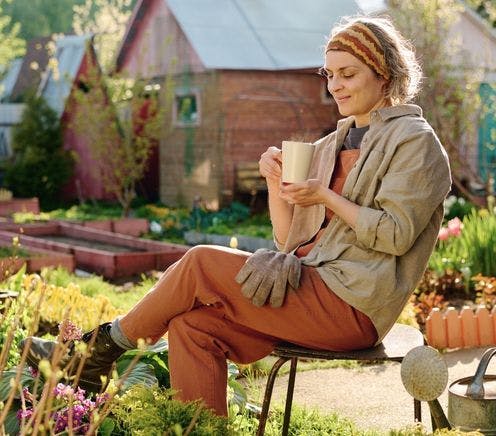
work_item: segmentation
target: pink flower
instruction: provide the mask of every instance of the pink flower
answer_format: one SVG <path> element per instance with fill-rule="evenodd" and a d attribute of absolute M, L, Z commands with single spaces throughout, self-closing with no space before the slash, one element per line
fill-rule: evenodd
<path fill-rule="evenodd" d="M 460 236 L 463 225 L 462 221 L 457 217 L 456 217 L 451 220 L 448 221 L 448 227 L 449 235 L 457 237 Z"/>
<path fill-rule="evenodd" d="M 72 322 L 66 318 L 63 322 L 59 324 L 59 335 L 62 341 L 69 341 L 80 340 L 83 334 L 81 329 Z"/>
<path fill-rule="evenodd" d="M 443 241 L 448 239 L 450 235 L 450 232 L 448 228 L 446 227 L 442 227 L 439 232 L 438 237 L 439 240 Z"/>

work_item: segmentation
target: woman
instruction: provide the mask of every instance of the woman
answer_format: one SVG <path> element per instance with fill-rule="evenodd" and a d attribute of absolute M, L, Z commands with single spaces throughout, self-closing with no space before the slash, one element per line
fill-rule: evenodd
<path fill-rule="evenodd" d="M 335 350 L 366 348 L 378 343 L 393 325 L 421 276 L 434 246 L 443 216 L 443 201 L 450 188 L 450 175 L 447 157 L 433 130 L 423 118 L 419 106 L 404 104 L 416 94 L 421 72 L 410 47 L 386 19 L 362 17 L 350 20 L 334 29 L 326 46 L 323 73 L 327 79 L 328 88 L 344 118 L 338 124 L 337 130 L 317 142 L 309 178 L 306 182 L 281 185 L 281 150 L 272 146 L 260 157 L 260 172 L 266 178 L 269 192 L 269 206 L 276 244 L 280 251 L 260 250 L 253 254 L 221 247 L 198 246 L 193 248 L 178 262 L 170 267 L 146 296 L 124 317 L 97 328 L 93 353 L 86 361 L 79 384 L 87 389 L 100 390 L 100 375 L 108 375 L 113 361 L 126 350 L 134 348 L 139 337 L 155 342 L 168 330 L 171 384 L 183 401 L 201 399 L 219 415 L 226 415 L 226 359 L 242 363 L 253 362 L 269 354 L 278 341 L 288 341 L 308 347 Z M 26 342 L 29 346 L 28 361 L 35 366 L 41 357 L 51 357 L 56 343 L 33 338 Z M 91 332 L 83 340 L 90 341 Z"/>

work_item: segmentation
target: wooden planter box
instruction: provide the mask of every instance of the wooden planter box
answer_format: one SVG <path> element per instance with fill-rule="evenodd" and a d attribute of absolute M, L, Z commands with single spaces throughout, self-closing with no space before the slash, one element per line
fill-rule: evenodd
<path fill-rule="evenodd" d="M 147 219 L 141 218 L 119 218 L 121 219 L 105 220 L 84 221 L 78 224 L 91 228 L 96 229 L 123 234 L 131 236 L 138 237 L 145 233 L 147 233 L 149 229 L 149 224 Z"/>
<path fill-rule="evenodd" d="M 10 231 L 0 231 L 0 240 L 11 242 L 14 236 L 18 236 L 23 247 L 28 248 L 33 247 L 52 250 L 73 255 L 77 266 L 108 278 L 125 277 L 156 269 L 162 270 L 181 258 L 189 248 L 183 245 L 166 243 L 148 240 L 64 222 L 52 223 L 24 226 L 22 234 L 17 234 Z"/>
<path fill-rule="evenodd" d="M 34 197 L 29 199 L 21 199 L 15 198 L 10 200 L 6 200 L 0 201 L 0 216 L 8 217 L 9 216 L 16 212 L 29 212 L 39 214 L 40 211 L 38 198 Z"/>
<path fill-rule="evenodd" d="M 73 255 L 63 253 L 55 252 L 48 250 L 33 248 L 23 247 L 23 249 L 27 250 L 30 256 L 26 258 L 0 258 L 0 280 L 10 273 L 16 273 L 26 262 L 26 271 L 30 273 L 33 272 L 39 272 L 42 268 L 49 267 L 62 267 L 71 272 L 74 271 L 75 263 Z M 0 246 L 11 246 L 12 238 L 5 240 L 7 238 L 2 238 L 0 241 Z"/>

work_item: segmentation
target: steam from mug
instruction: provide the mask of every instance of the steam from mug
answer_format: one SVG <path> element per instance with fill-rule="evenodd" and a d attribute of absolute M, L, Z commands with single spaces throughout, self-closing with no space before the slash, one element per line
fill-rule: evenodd
<path fill-rule="evenodd" d="M 282 141 L 282 182 L 289 183 L 295 183 L 307 180 L 310 167 L 315 147 L 313 144 L 303 142 L 291 141 Z"/>

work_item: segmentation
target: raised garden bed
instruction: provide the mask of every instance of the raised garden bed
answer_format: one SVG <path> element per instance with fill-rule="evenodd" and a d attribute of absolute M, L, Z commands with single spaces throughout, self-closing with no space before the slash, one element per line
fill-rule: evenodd
<path fill-rule="evenodd" d="M 34 197 L 35 198 L 25 199 L 14 198 L 10 200 L 0 200 L 0 216 L 10 216 L 16 212 L 30 212 L 36 214 L 40 213 L 38 198 Z"/>
<path fill-rule="evenodd" d="M 33 224 L 22 226 L 23 232 L 19 237 L 22 246 L 46 249 L 73 255 L 77 267 L 102 275 L 107 278 L 126 277 L 156 269 L 161 270 L 166 268 L 184 255 L 189 247 L 181 245 L 152 241 L 69 223 L 53 223 Z M 0 231 L 0 237 L 7 238 L 10 242 L 15 234 L 10 231 Z M 10 229 L 19 232 L 19 227 Z"/>
<path fill-rule="evenodd" d="M 56 267 L 60 266 L 72 272 L 75 266 L 74 256 L 71 254 L 57 252 L 32 247 L 27 249 L 23 249 L 24 255 L 16 257 L 0 257 L 0 278 L 3 278 L 10 273 L 16 273 L 26 262 L 26 272 L 38 272 L 43 268 L 52 266 Z M 10 247 L 12 243 L 12 237 L 7 237 L 4 235 L 0 235 L 0 247 Z"/>

